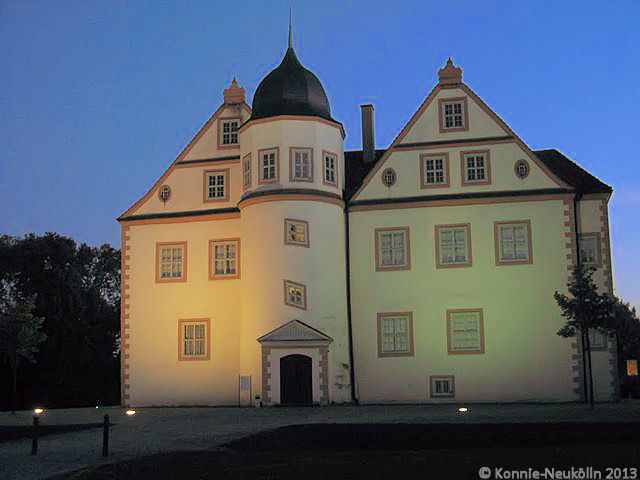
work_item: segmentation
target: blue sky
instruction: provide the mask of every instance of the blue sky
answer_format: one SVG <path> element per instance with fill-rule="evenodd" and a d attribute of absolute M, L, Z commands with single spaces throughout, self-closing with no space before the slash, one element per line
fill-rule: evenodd
<path fill-rule="evenodd" d="M 279 63 L 285 50 L 289 4 L 293 6 L 294 44 L 301 62 L 319 76 L 329 96 L 333 116 L 346 126 L 346 149 L 360 148 L 359 104 L 375 104 L 377 146 L 386 148 L 437 81 L 437 71 L 450 55 L 463 69 L 463 79 L 534 149 L 555 147 L 614 188 L 610 211 L 617 294 L 640 305 L 640 250 L 637 245 L 640 229 L 637 212 L 640 207 L 640 178 L 633 141 L 638 138 L 640 103 L 637 86 L 640 75 L 640 1 L 460 1 L 456 2 L 286 1 L 23 1 L 0 0 L 0 233 L 17 235 L 55 231 L 93 245 L 108 243 L 119 246 L 120 230 L 115 218 L 146 192 L 222 101 L 222 92 L 234 75 L 246 90 L 249 103 L 260 80 Z"/>

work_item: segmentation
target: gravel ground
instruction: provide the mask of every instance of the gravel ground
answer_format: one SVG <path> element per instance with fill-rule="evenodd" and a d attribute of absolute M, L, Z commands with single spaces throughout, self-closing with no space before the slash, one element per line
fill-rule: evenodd
<path fill-rule="evenodd" d="M 40 439 L 38 457 L 31 456 L 31 439 L 22 439 L 0 444 L 0 478 L 25 480 L 49 478 L 79 469 L 167 451 L 209 449 L 253 433 L 286 425 L 330 423 L 477 423 L 554 422 L 578 421 L 589 422 L 640 422 L 640 401 L 626 400 L 619 403 L 598 404 L 593 412 L 585 404 L 484 404 L 470 405 L 468 414 L 457 413 L 457 404 L 433 405 L 338 406 L 299 408 L 230 408 L 196 407 L 174 408 L 139 408 L 135 416 L 127 417 L 123 409 L 116 407 L 47 410 L 40 418 L 41 425 L 94 423 L 101 422 L 105 413 L 111 417 L 110 456 L 102 458 L 102 429 L 48 435 Z M 32 411 L 0 412 L 0 426 L 29 425 L 32 421 Z"/>

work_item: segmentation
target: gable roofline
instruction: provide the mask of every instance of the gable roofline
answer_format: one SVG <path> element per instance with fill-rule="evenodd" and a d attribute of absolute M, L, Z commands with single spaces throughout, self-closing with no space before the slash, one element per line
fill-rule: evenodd
<path fill-rule="evenodd" d="M 203 125 L 199 128 L 197 132 L 191 140 L 182 150 L 175 159 L 158 179 L 152 185 L 148 191 L 137 201 L 117 218 L 118 221 L 123 220 L 132 215 L 155 193 L 165 180 L 175 168 L 176 164 L 182 163 L 185 156 L 190 152 L 197 142 L 209 129 L 215 121 L 229 104 L 222 103 Z M 240 105 L 247 113 L 251 113 L 251 108 L 244 100 Z"/>
<path fill-rule="evenodd" d="M 394 139 L 390 146 L 380 158 L 375 163 L 351 198 L 356 198 L 366 187 L 392 153 L 396 151 L 396 147 L 402 147 L 401 142 L 407 135 L 409 131 L 432 103 L 441 90 L 460 88 L 486 113 L 497 123 L 500 128 L 518 144 L 532 161 L 553 181 L 561 187 L 568 187 L 570 186 L 551 170 L 534 153 L 518 135 L 469 87 L 463 82 L 445 85 L 437 84 L 431 91 L 416 111 Z"/>
<path fill-rule="evenodd" d="M 272 330 L 256 339 L 260 343 L 273 341 L 280 342 L 333 342 L 333 338 L 321 331 L 297 319 L 294 319 Z M 307 331 L 317 338 L 311 339 L 295 339 L 285 340 L 281 339 L 271 340 L 268 338 L 274 336 L 278 333 L 286 330 L 296 325 L 302 327 L 302 329 Z"/>

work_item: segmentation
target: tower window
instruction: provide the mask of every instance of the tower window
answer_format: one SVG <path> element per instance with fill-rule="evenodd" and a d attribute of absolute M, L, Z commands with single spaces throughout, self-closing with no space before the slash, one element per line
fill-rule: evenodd
<path fill-rule="evenodd" d="M 284 280 L 285 305 L 287 305 L 305 310 L 307 309 L 307 299 L 306 286 L 289 280 Z"/>
<path fill-rule="evenodd" d="M 323 183 L 327 185 L 336 186 L 337 188 L 337 155 L 326 151 L 323 151 L 323 164 L 324 168 Z"/>
<path fill-rule="evenodd" d="M 251 187 L 251 154 L 249 153 L 243 157 L 242 167 L 243 173 L 243 189 L 247 189 Z"/>
<path fill-rule="evenodd" d="M 285 238 L 284 240 L 285 244 L 303 246 L 309 247 L 309 243 L 308 222 L 300 220 L 289 219 L 285 219 Z"/>
<path fill-rule="evenodd" d="M 298 181 L 311 182 L 313 181 L 313 150 L 310 148 L 290 147 L 290 181 L 294 182 Z"/>
<path fill-rule="evenodd" d="M 259 150 L 259 164 L 260 170 L 259 183 L 274 183 L 279 181 L 279 148 L 274 148 L 270 149 Z"/>

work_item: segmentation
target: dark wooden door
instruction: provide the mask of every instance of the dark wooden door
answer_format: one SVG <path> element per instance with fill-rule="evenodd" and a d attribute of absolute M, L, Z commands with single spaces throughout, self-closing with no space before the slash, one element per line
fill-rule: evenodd
<path fill-rule="evenodd" d="M 283 357 L 280 360 L 280 378 L 281 404 L 297 405 L 312 404 L 312 361 L 310 357 L 303 355 L 296 354 Z"/>

